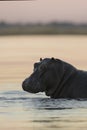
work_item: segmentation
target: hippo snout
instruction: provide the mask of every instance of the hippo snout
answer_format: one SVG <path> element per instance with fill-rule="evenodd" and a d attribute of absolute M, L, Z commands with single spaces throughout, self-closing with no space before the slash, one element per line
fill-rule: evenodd
<path fill-rule="evenodd" d="M 23 81 L 22 86 L 23 90 L 29 92 L 31 92 L 32 89 L 32 85 L 31 87 L 30 84 L 28 80 L 30 79 L 27 79 Z"/>
<path fill-rule="evenodd" d="M 22 86 L 23 90 L 31 93 L 37 93 L 41 91 L 42 91 L 40 87 L 40 83 L 37 81 L 32 80 L 31 77 L 26 79 L 25 79 L 22 84 Z"/>
<path fill-rule="evenodd" d="M 23 90 L 26 91 L 26 85 L 27 87 L 26 81 L 23 81 L 22 86 Z"/>

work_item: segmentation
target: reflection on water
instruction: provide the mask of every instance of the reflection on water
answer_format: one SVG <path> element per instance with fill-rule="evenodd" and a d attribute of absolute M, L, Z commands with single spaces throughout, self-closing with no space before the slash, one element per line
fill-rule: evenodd
<path fill-rule="evenodd" d="M 7 126 L 9 129 L 14 127 L 15 128 L 21 128 L 25 130 L 27 130 L 27 128 L 37 130 L 42 129 L 42 130 L 51 128 L 52 130 L 61 129 L 70 129 L 68 130 L 75 129 L 79 129 L 79 130 L 83 128 L 86 129 L 87 127 L 87 99 L 83 100 L 84 99 L 76 99 L 78 100 L 72 99 L 50 99 L 50 98 L 45 96 L 44 94 L 40 93 L 33 95 L 35 94 L 31 94 L 21 91 L 15 91 L 11 90 L 7 91 L 7 90 L 5 91 L 1 91 L 0 94 L 0 114 L 1 118 L 0 121 L 3 122 L 3 121 L 6 122 L 5 125 L 6 126 L 2 125 L 0 127 L 5 129 Z M 9 121 L 9 122 L 6 121 L 10 120 Z"/>

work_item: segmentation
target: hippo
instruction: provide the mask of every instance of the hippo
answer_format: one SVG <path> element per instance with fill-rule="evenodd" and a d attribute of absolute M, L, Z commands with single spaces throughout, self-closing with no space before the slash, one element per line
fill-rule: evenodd
<path fill-rule="evenodd" d="M 50 97 L 55 99 L 60 98 L 87 98 L 87 71 L 80 70 L 75 67 L 72 65 L 62 60 L 54 58 L 46 58 L 44 59 L 40 58 L 40 61 L 35 63 L 34 64 L 34 69 L 32 74 L 27 78 L 23 81 L 22 86 L 23 90 L 32 93 L 45 92 L 46 95 Z"/>

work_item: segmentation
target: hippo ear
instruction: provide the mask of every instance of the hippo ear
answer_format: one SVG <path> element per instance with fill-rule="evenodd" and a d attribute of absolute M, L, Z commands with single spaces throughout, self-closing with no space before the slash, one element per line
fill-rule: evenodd
<path fill-rule="evenodd" d="M 44 59 L 40 58 L 40 62 L 41 61 Z"/>
<path fill-rule="evenodd" d="M 51 60 L 55 60 L 54 56 L 53 58 L 52 56 Z"/>

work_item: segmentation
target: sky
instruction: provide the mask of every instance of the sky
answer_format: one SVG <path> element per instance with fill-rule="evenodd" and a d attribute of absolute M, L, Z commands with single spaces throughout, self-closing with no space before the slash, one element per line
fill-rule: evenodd
<path fill-rule="evenodd" d="M 87 0 L 33 0 L 29 1 L 0 1 L 0 21 L 4 21 L 12 23 L 25 23 L 32 22 L 36 23 L 37 22 L 41 22 L 45 23 L 53 21 L 66 22 L 84 23 L 87 23 Z"/>

